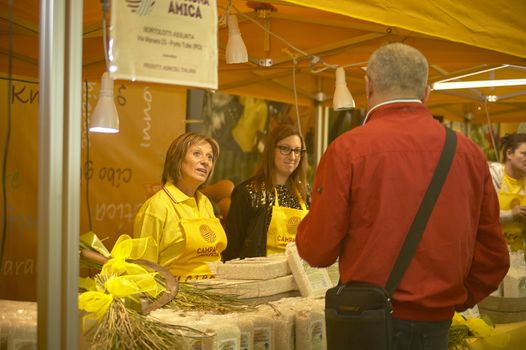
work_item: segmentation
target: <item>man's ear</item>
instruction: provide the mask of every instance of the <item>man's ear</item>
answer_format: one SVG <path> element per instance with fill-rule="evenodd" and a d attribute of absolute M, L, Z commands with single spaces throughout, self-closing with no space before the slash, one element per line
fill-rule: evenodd
<path fill-rule="evenodd" d="M 373 89 L 372 84 L 368 76 L 366 74 L 364 78 L 365 80 L 365 87 L 366 95 L 367 99 L 369 99 L 371 95 Z"/>
<path fill-rule="evenodd" d="M 429 85 L 427 85 L 425 89 L 424 95 L 422 99 L 421 100 L 423 104 L 427 103 L 427 101 L 431 92 L 431 89 Z"/>

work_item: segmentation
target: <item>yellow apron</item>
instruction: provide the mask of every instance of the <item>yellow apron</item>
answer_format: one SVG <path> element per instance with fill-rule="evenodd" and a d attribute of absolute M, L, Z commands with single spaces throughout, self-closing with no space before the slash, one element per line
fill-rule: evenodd
<path fill-rule="evenodd" d="M 277 191 L 274 188 L 275 200 L 272 209 L 272 215 L 267 234 L 267 255 L 279 253 L 283 253 L 288 242 L 295 242 L 295 238 L 298 225 L 308 212 L 305 204 L 302 198 L 297 194 L 300 205 L 302 209 L 297 209 L 279 206 L 278 195 Z"/>
<path fill-rule="evenodd" d="M 510 210 L 518 205 L 526 205 L 526 197 L 524 194 L 524 180 L 515 180 L 506 175 L 503 170 L 502 183 L 498 195 L 500 210 Z M 524 230 L 526 226 L 521 223 L 513 221 L 502 223 L 503 232 L 507 242 L 509 245 L 511 250 L 515 251 L 524 249 Z"/>
<path fill-rule="evenodd" d="M 184 212 L 184 208 L 176 201 L 166 189 L 165 191 L 173 202 L 175 210 L 181 218 L 180 221 L 181 229 L 185 238 L 185 248 L 181 254 L 170 264 L 169 269 L 174 276 L 181 282 L 193 281 L 201 279 L 206 279 L 214 277 L 208 266 L 207 262 L 215 262 L 220 260 L 220 254 L 226 247 L 227 240 L 225 232 L 220 222 L 216 217 L 208 218 L 187 218 L 191 216 Z"/>

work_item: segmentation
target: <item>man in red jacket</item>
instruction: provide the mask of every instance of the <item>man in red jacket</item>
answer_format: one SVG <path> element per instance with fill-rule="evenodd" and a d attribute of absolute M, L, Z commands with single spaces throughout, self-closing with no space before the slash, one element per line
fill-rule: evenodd
<path fill-rule="evenodd" d="M 332 265 L 338 258 L 341 282 L 362 281 L 385 287 L 389 275 L 435 169 L 445 141 L 445 130 L 424 105 L 430 91 L 427 85 L 428 63 L 424 56 L 415 48 L 399 43 L 392 43 L 379 48 L 369 59 L 365 79 L 369 110 L 362 126 L 345 133 L 331 143 L 319 163 L 315 177 L 310 211 L 300 224 L 296 239 L 299 255 L 312 266 L 322 267 Z M 453 313 L 473 306 L 496 289 L 507 272 L 509 265 L 509 255 L 499 222 L 499 204 L 490 176 L 486 159 L 479 147 L 463 135 L 458 134 L 456 152 L 448 175 L 413 258 L 392 298 L 395 349 L 447 349 L 448 331 Z"/>

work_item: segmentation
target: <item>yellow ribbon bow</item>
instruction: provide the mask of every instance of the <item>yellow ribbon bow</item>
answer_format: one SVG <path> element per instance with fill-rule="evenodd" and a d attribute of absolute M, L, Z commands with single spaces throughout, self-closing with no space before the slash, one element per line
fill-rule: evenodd
<path fill-rule="evenodd" d="M 93 249 L 105 257 L 109 258 L 110 254 L 110 253 L 107 249 L 102 242 L 93 231 L 90 231 L 80 236 L 80 241 Z"/>
<path fill-rule="evenodd" d="M 100 291 L 90 290 L 79 295 L 79 309 L 89 312 L 88 318 L 93 318 L 99 320 L 103 318 L 114 299 L 119 299 L 128 297 L 137 301 L 135 295 L 142 293 L 147 293 L 154 298 L 165 289 L 156 282 L 155 277 L 156 273 L 144 273 L 146 274 L 128 275 L 110 277 L 104 284 L 105 291 Z"/>
<path fill-rule="evenodd" d="M 79 289 L 83 289 L 87 291 L 96 291 L 100 289 L 101 289 L 97 284 L 95 280 L 91 278 L 87 278 L 81 277 L 79 279 Z"/>
<path fill-rule="evenodd" d="M 129 263 L 125 261 L 128 259 L 136 260 L 142 258 L 146 250 L 149 237 L 133 239 L 129 236 L 124 234 L 119 237 L 110 254 L 111 258 L 108 262 L 103 265 L 101 275 L 105 276 L 120 275 L 124 273 L 131 275 L 149 273 L 145 268 L 134 263 Z"/>

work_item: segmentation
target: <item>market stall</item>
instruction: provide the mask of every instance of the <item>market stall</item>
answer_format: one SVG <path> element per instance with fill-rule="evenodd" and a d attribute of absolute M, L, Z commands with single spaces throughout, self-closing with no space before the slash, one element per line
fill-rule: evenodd
<path fill-rule="evenodd" d="M 90 98 L 81 99 L 83 80 L 88 82 L 85 93 L 92 92 L 93 104 L 104 64 L 100 18 L 102 12 L 99 0 L 84 1 L 84 20 L 81 7 L 61 2 L 16 1 L 12 13 L 5 2 L 1 3 L 3 33 L 8 33 L 10 24 L 14 32 L 12 51 L 8 40 L 2 41 L 2 91 L 6 100 L 14 86 L 13 110 L 17 116 L 31 116 L 16 119 L 17 132 L 23 130 L 17 154 L 9 159 L 32 159 L 31 164 L 16 165 L 9 173 L 12 186 L 9 196 L 15 208 L 9 215 L 19 241 L 10 243 L 15 256 L 2 266 L 2 287 L 5 294 L 22 290 L 21 278 L 32 282 L 34 299 L 37 290 L 44 291 L 39 300 L 42 324 L 52 325 L 40 328 L 41 339 L 52 339 L 56 345 L 59 334 L 75 343 L 75 332 L 66 333 L 68 320 L 76 317 L 76 278 L 77 272 L 76 237 L 87 230 L 88 224 L 80 203 L 81 141 L 82 127 L 78 112 Z M 382 8 L 353 1 L 327 1 L 322 5 L 307 1 L 270 1 L 274 8 L 268 17 L 262 17 L 262 8 L 243 1 L 232 1 L 241 12 L 268 25 L 275 33 L 288 33 L 286 39 L 310 55 L 320 57 L 329 64 L 353 64 L 348 70 L 348 82 L 359 106 L 364 106 L 362 65 L 373 48 L 386 41 L 404 41 L 420 48 L 430 59 L 435 80 L 479 70 L 482 65 L 523 64 L 525 55 L 521 21 L 525 14 L 524 3 L 507 4 L 505 9 L 491 1 L 457 7 L 458 12 L 442 17 L 445 4 L 420 8 L 418 4 L 385 2 Z M 286 52 L 286 45 L 268 35 L 246 18 L 239 25 L 253 58 L 272 58 L 274 65 L 267 67 L 252 62 L 237 66 L 226 65 L 220 57 L 220 90 L 241 95 L 257 96 L 282 102 L 294 102 L 294 91 L 298 93 L 297 104 L 308 106 L 330 105 L 330 96 L 334 88 L 334 73 L 330 70 L 316 74 L 311 73 L 311 60 Z M 172 116 L 155 117 L 158 125 L 167 125 L 173 116 L 176 126 L 163 132 L 177 132 L 185 128 L 185 89 L 123 83 L 123 90 L 131 101 L 128 106 L 133 124 L 123 122 L 123 135 L 127 129 L 139 143 L 153 141 L 154 134 L 143 135 L 149 127 L 147 100 L 154 95 L 158 110 L 171 109 Z M 435 113 L 462 120 L 470 113 L 479 121 L 487 116 L 480 98 L 490 94 L 485 91 L 472 94 L 436 94 L 431 106 Z M 500 94 L 507 97 L 488 108 L 491 114 L 508 121 L 521 121 L 525 101 L 523 94 L 506 90 Z M 94 170 L 100 181 L 99 193 L 116 191 L 127 179 L 127 167 L 111 160 Z M 113 218 L 120 213 L 126 217 L 136 203 L 131 200 L 121 203 L 100 201 L 99 213 L 104 221 L 112 222 L 109 229 L 114 241 L 122 228 L 122 221 Z M 127 191 L 139 193 L 140 201 L 147 191 L 142 187 L 150 180 L 145 180 Z M 115 142 L 97 137 L 101 155 Z M 12 67 L 18 81 L 12 86 L 4 67 Z M 123 183 L 118 184 L 109 174 L 109 168 L 120 171 Z M 220 47 L 226 43 L 226 26 L 219 29 Z M 51 310 L 63 310 L 68 315 L 62 322 Z M 385 16 L 385 5 L 402 14 Z M 228 6 L 228 1 L 219 1 L 219 14 Z M 521 77 L 522 70 L 513 70 L 505 74 Z M 21 175 L 25 181 L 29 186 L 22 190 L 19 181 Z M 37 231 L 41 250 L 37 260 Z M 37 265 L 41 269 L 38 284 L 36 279 Z M 297 82 L 290 80 L 295 68 Z M 39 204 L 34 199 L 34 193 L 39 193 Z M 79 37 L 84 39 L 82 52 Z M 166 134 L 158 133 L 156 141 Z M 2 116 L 9 114 L 2 109 Z"/>

